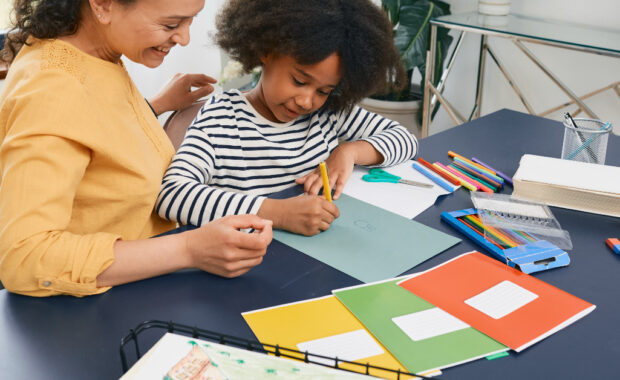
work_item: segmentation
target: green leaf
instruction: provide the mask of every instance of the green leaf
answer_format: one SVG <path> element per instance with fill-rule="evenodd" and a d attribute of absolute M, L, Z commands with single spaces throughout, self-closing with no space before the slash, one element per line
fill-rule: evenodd
<path fill-rule="evenodd" d="M 397 24 L 399 20 L 400 0 L 383 0 L 382 3 L 382 7 L 383 9 L 387 14 L 393 26 L 397 25 Z"/>
<path fill-rule="evenodd" d="M 418 66 L 424 63 L 428 44 L 429 34 L 429 22 L 436 8 L 435 5 L 427 1 L 419 1 L 415 3 L 401 6 L 399 21 L 394 37 L 394 41 L 397 48 L 400 52 L 407 70 Z"/>
<path fill-rule="evenodd" d="M 407 72 L 417 67 L 424 78 L 426 63 L 426 53 L 430 46 L 430 19 L 444 15 L 450 14 L 450 4 L 440 0 L 382 0 L 382 5 L 393 20 L 393 14 L 398 14 L 398 22 L 395 27 L 394 42 L 400 53 Z M 438 27 L 436 64 L 434 69 L 436 82 L 438 81 L 443 70 L 443 62 L 453 38 L 448 33 L 448 29 Z M 392 9 L 398 5 L 398 10 Z"/>

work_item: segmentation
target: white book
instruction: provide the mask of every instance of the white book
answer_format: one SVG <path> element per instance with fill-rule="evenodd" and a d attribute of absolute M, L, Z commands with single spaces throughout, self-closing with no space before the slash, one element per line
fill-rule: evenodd
<path fill-rule="evenodd" d="M 514 186 L 513 197 L 544 202 L 548 205 L 619 217 L 620 213 L 620 167 L 609 166 L 526 154 L 521 159 L 518 169 L 513 178 Z"/>

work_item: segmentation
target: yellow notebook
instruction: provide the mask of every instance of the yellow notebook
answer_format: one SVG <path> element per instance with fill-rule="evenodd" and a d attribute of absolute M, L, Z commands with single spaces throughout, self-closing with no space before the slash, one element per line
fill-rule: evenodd
<path fill-rule="evenodd" d="M 327 296 L 243 313 L 242 314 L 246 321 L 260 341 L 266 344 L 277 344 L 281 346 L 331 357 L 337 357 L 345 360 L 366 363 L 376 366 L 407 372 L 405 368 L 375 339 L 346 307 L 334 296 Z M 396 374 L 371 368 L 370 375 L 386 378 L 396 378 Z M 360 367 L 344 363 L 340 367 L 359 371 Z M 311 360 L 318 361 L 321 360 L 311 356 Z M 333 361 L 325 361 L 326 364 L 333 364 Z M 405 377 L 401 375 L 400 379 L 412 377 Z"/>

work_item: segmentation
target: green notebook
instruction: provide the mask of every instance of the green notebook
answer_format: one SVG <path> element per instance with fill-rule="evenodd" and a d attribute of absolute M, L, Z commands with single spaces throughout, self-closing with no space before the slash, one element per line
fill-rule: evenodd
<path fill-rule="evenodd" d="M 311 237 L 291 233 L 279 230 L 274 231 L 274 238 L 363 282 L 371 282 L 395 277 L 454 245 L 461 240 L 414 221 L 343 194 L 335 203 L 340 211 L 340 217 L 334 221 L 328 230 Z"/>
<path fill-rule="evenodd" d="M 404 278 L 400 278 L 364 285 L 335 290 L 334 294 L 407 370 L 413 373 L 418 373 L 452 366 L 508 350 L 505 346 L 439 309 L 412 293 L 396 284 Z"/>

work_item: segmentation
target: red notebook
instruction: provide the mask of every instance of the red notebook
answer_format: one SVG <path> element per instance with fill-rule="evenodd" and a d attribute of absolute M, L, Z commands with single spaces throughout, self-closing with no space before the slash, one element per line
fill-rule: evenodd
<path fill-rule="evenodd" d="M 485 334 L 518 352 L 567 326 L 591 312 L 596 306 L 529 275 L 516 270 L 479 252 L 471 252 L 459 256 L 449 261 L 409 279 L 402 281 L 399 285 Z"/>

